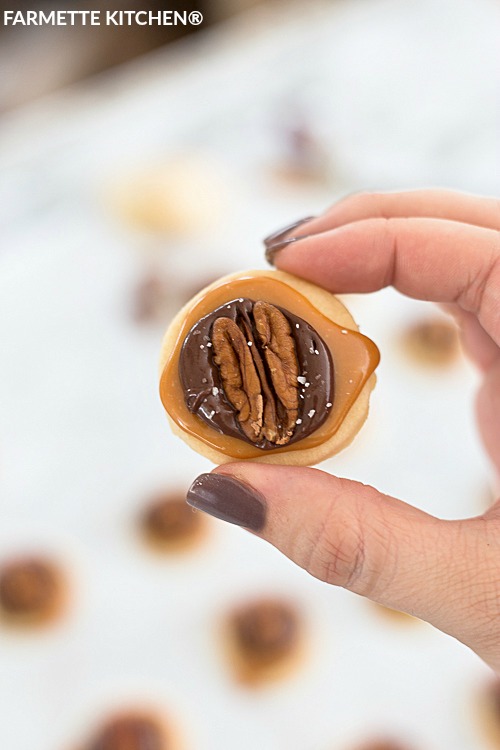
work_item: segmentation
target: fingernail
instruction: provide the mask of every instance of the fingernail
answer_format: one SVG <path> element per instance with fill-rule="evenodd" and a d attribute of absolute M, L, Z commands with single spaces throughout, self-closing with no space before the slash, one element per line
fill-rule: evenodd
<path fill-rule="evenodd" d="M 278 230 L 266 237 L 263 241 L 266 248 L 277 243 L 286 236 L 289 232 L 303 224 L 308 222 L 315 218 L 314 216 L 308 216 L 308 217 L 301 219 L 290 224 Z"/>
<path fill-rule="evenodd" d="M 303 236 L 294 237 L 276 242 L 266 247 L 265 253 L 265 257 L 267 261 L 270 265 L 274 265 L 274 261 L 276 254 L 286 246 L 293 243 L 311 236 L 312 235 L 301 235 Z"/>
<path fill-rule="evenodd" d="M 186 502 L 191 506 L 224 521 L 244 527 L 254 531 L 259 531 L 264 527 L 266 511 L 266 503 L 264 497 L 258 492 L 244 483 L 230 476 L 222 474 L 205 473 L 196 478 L 187 492 Z"/>

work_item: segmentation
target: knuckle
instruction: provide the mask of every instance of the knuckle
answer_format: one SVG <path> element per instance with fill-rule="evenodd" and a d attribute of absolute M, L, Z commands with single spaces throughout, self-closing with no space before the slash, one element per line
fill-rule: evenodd
<path fill-rule="evenodd" d="M 500 282 L 500 231 L 495 231 L 496 243 L 489 257 L 484 257 L 484 262 L 476 273 L 471 273 L 458 299 L 459 303 L 467 310 L 477 314 L 481 315 L 490 290 L 496 289 Z"/>
<path fill-rule="evenodd" d="M 323 522 L 317 529 L 311 545 L 306 567 L 310 573 L 321 580 L 365 595 L 369 594 L 376 583 L 373 575 L 368 572 L 375 567 L 372 560 L 367 560 L 367 527 L 363 522 L 359 506 L 351 493 L 344 493 L 333 500 Z"/>

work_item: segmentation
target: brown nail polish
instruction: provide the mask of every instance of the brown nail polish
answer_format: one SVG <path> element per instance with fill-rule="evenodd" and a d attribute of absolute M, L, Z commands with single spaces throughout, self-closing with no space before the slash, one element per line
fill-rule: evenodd
<path fill-rule="evenodd" d="M 274 265 L 274 260 L 277 253 L 281 250 L 288 245 L 311 236 L 312 235 L 301 235 L 303 236 L 294 237 L 276 242 L 266 247 L 265 253 L 265 257 L 267 261 L 270 265 Z"/>
<path fill-rule="evenodd" d="M 310 221 L 316 217 L 312 216 L 308 216 L 292 223 L 278 230 L 266 237 L 263 241 L 266 248 L 277 243 L 282 239 L 284 239 L 286 235 L 294 229 Z"/>
<path fill-rule="evenodd" d="M 258 492 L 244 483 L 232 477 L 222 474 L 206 473 L 198 476 L 192 484 L 187 493 L 186 502 L 193 507 L 220 519 L 249 529 L 253 531 L 259 531 L 264 527 L 266 511 L 266 503 L 264 497 Z"/>

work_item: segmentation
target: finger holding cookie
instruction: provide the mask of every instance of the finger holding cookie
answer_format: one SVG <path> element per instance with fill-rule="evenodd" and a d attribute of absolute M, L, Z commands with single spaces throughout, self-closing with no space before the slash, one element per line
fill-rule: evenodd
<path fill-rule="evenodd" d="M 181 312 L 165 339 L 162 355 L 162 399 L 174 428 L 192 447 L 223 466 L 194 480 L 186 500 L 193 507 L 253 531 L 318 578 L 427 621 L 471 647 L 493 668 L 500 671 L 500 500 L 480 517 L 454 521 L 443 521 L 365 485 L 306 468 L 347 446 L 364 422 L 378 358 L 377 346 L 360 334 L 351 316 L 331 293 L 370 292 L 390 285 L 410 297 L 450 305 L 461 326 L 465 348 L 484 373 L 477 401 L 478 420 L 484 444 L 496 467 L 500 469 L 500 216 L 498 201 L 443 191 L 416 191 L 405 193 L 350 196 L 319 217 L 298 221 L 266 238 L 266 257 L 279 269 L 276 275 L 259 272 L 229 278 L 205 291 Z M 313 360 L 320 364 L 320 395 L 305 390 Z M 185 377 L 182 358 L 187 352 L 199 376 Z M 311 357 L 302 359 L 301 325 Z M 302 427 L 305 415 L 316 418 L 309 433 Z M 220 414 L 224 409 L 232 414 L 231 430 Z M 196 334 L 203 357 L 190 345 Z M 343 348 L 343 340 L 354 345 L 355 355 Z M 284 296 L 278 291 L 283 283 L 288 289 Z M 219 400 L 204 402 L 211 394 Z"/>

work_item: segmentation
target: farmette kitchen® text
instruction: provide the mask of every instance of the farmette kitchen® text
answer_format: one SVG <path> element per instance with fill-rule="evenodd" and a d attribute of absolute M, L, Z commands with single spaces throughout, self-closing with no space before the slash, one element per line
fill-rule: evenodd
<path fill-rule="evenodd" d="M 130 10 L 110 10 L 103 12 L 99 10 L 4 10 L 3 15 L 3 26 L 130 26 L 134 25 L 151 26 L 199 25 L 203 20 L 202 14 L 197 11 L 178 11 L 164 10 L 160 11 Z"/>

